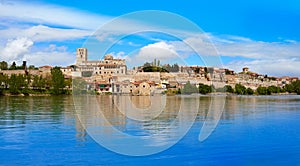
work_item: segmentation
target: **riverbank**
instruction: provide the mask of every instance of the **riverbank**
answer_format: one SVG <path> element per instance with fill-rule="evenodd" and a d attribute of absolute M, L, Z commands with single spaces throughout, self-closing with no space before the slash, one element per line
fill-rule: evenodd
<path fill-rule="evenodd" d="M 0 96 L 53 96 L 50 94 L 25 94 L 27 95 L 23 94 L 15 94 L 5 93 L 1 95 Z"/>
<path fill-rule="evenodd" d="M 57 95 L 49 93 L 26 93 L 12 94 L 8 92 L 2 92 L 0 95 L 1 96 L 57 96 Z M 208 96 L 242 96 L 241 94 L 232 93 L 226 92 L 213 92 L 211 93 L 203 94 L 199 93 L 185 94 L 187 95 L 191 95 Z M 242 95 L 245 96 L 276 96 L 293 95 L 297 95 L 297 93 L 290 93 L 287 92 L 283 93 L 273 93 L 265 95 L 257 94 L 248 94 Z M 181 95 L 183 94 L 175 93 L 162 93 L 161 95 L 173 96 L 177 95 Z M 106 93 L 96 93 L 96 95 L 115 95 L 115 94 L 108 92 Z M 60 94 L 60 95 L 64 95 L 69 96 L 67 95 L 72 95 L 72 91 L 69 92 L 64 94 Z M 131 95 L 129 94 L 117 94 L 120 95 Z M 86 93 L 89 94 L 91 93 Z"/>

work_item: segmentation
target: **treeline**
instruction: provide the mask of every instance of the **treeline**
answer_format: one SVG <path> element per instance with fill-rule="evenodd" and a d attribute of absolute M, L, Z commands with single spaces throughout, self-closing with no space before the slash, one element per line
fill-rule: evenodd
<path fill-rule="evenodd" d="M 9 93 L 15 95 L 22 94 L 26 95 L 31 94 L 51 94 L 55 95 L 64 94 L 69 94 L 70 92 L 70 88 L 72 83 L 72 79 L 65 79 L 64 76 L 59 67 L 55 67 L 51 69 L 51 74 L 48 75 L 44 77 L 42 76 L 26 74 L 13 74 L 9 76 L 5 74 L 0 74 L 0 95 L 2 95 L 6 93 Z"/>
<path fill-rule="evenodd" d="M 172 65 L 168 64 L 161 65 L 159 60 L 154 59 L 154 61 L 150 63 L 148 62 L 144 63 L 143 67 L 142 65 L 142 70 L 145 72 L 179 72 L 180 67 L 179 66 L 179 65 L 175 63 L 175 64 Z"/>
<path fill-rule="evenodd" d="M 227 85 L 222 88 L 216 88 L 212 85 L 208 85 L 200 84 L 199 83 L 198 88 L 194 85 L 190 84 L 190 82 L 187 82 L 182 89 L 175 92 L 174 93 L 188 94 L 197 93 L 206 94 L 214 92 L 223 92 L 232 93 L 240 95 L 254 95 L 252 94 L 261 95 L 268 95 L 288 92 L 289 93 L 295 93 L 299 95 L 300 95 L 300 80 L 296 80 L 298 81 L 295 81 L 290 84 L 288 84 L 281 88 L 282 87 L 271 86 L 267 87 L 263 87 L 259 86 L 255 91 L 250 88 L 246 88 L 246 87 L 240 84 L 237 84 L 233 87 L 229 85 Z"/>
<path fill-rule="evenodd" d="M 21 70 L 26 68 L 26 61 L 23 61 L 23 64 L 20 66 L 19 66 L 14 62 L 9 66 L 7 62 L 6 61 L 2 61 L 1 63 L 0 61 L 0 69 L 3 70 Z M 30 69 L 39 69 L 37 68 L 33 65 L 31 65 L 27 68 Z"/>

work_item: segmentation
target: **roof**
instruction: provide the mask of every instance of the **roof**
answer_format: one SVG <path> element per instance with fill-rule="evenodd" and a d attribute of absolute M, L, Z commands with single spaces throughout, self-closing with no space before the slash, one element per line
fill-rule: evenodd
<path fill-rule="evenodd" d="M 46 66 L 41 66 L 38 68 L 52 68 L 52 66 L 44 65 Z"/>
<path fill-rule="evenodd" d="M 113 60 L 113 56 L 110 54 L 108 54 L 104 56 L 104 60 Z"/>

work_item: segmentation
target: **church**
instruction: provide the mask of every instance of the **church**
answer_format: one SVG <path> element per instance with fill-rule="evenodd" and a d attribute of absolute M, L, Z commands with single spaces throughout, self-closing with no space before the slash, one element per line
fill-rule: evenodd
<path fill-rule="evenodd" d="M 77 48 L 76 51 L 76 70 L 80 77 L 100 76 L 105 77 L 110 77 L 114 75 L 123 75 L 127 73 L 127 68 L 126 64 L 125 59 L 114 59 L 114 57 L 113 56 L 109 54 L 105 55 L 103 60 L 88 60 L 88 52 L 87 48 Z"/>

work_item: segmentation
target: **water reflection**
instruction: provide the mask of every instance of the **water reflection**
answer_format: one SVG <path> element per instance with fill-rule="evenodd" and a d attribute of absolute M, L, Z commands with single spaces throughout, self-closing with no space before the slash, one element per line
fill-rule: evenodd
<path fill-rule="evenodd" d="M 208 114 L 210 106 L 218 103 L 215 102 L 216 96 L 195 96 L 199 101 L 199 108 L 193 105 L 191 99 L 174 96 L 167 96 L 165 100 L 165 107 L 157 113 L 150 112 L 147 108 L 151 107 L 152 104 L 149 96 L 131 96 L 129 100 L 135 108 L 143 110 L 138 112 L 120 112 L 115 102 L 121 101 L 117 96 L 97 96 L 95 100 L 91 100 L 86 96 L 82 96 L 79 100 L 83 103 L 81 111 L 76 114 L 74 110 L 73 100 L 72 96 L 53 96 L 49 97 L 0 97 L 0 130 L 8 130 L 14 128 L 25 128 L 27 124 L 40 123 L 47 124 L 61 124 L 74 125 L 76 130 L 76 135 L 79 141 L 86 141 L 86 127 L 107 126 L 112 126 L 121 131 L 133 135 L 142 135 L 146 136 L 159 134 L 163 131 L 165 135 L 172 133 L 173 129 L 185 123 L 193 120 L 193 116 L 194 110 L 197 110 L 196 122 L 202 122 L 207 118 L 217 118 L 218 114 Z M 300 96 L 227 96 L 223 114 L 222 113 L 221 120 L 233 120 L 238 118 L 242 118 L 246 116 L 253 116 L 274 111 L 300 111 Z M 154 98 L 154 106 L 160 105 L 161 98 Z M 138 117 L 147 120 L 139 121 L 127 117 L 129 113 L 134 118 Z M 95 106 L 95 101 L 99 105 L 94 109 L 85 109 L 85 107 Z M 108 121 L 99 121 L 98 118 L 103 115 Z M 184 110 L 182 114 L 178 114 L 181 107 Z M 106 128 L 102 128 L 108 132 L 112 132 Z M 182 103 L 185 103 L 185 110 Z M 80 113 L 80 117 L 76 116 Z M 174 120 L 178 117 L 178 121 Z M 173 127 L 169 126 L 173 123 Z M 124 103 L 126 107 L 126 102 Z"/>
<path fill-rule="evenodd" d="M 226 102 L 219 126 L 206 142 L 201 143 L 196 139 L 206 118 L 216 119 L 217 114 L 208 114 L 211 104 L 218 105 L 216 96 L 199 96 L 189 97 L 167 96 L 166 101 L 166 108 L 157 116 L 153 116 L 152 120 L 138 121 L 129 118 L 117 109 L 112 96 L 98 96 L 92 101 L 86 96 L 80 98 L 82 111 L 74 112 L 74 105 L 72 96 L 59 96 L 57 97 L 0 97 L 0 152 L 0 165 L 31 165 L 35 163 L 41 165 L 45 163 L 50 165 L 83 164 L 87 161 L 91 161 L 90 165 L 105 164 L 119 164 L 125 162 L 141 165 L 153 160 L 162 161 L 167 164 L 173 162 L 191 161 L 195 166 L 200 163 L 216 165 L 224 164 L 253 165 L 259 163 L 265 165 L 275 165 L 282 160 L 282 165 L 297 165 L 299 161 L 299 126 L 300 96 L 226 96 Z M 187 135 L 174 147 L 160 154 L 141 158 L 134 158 L 117 155 L 108 151 L 97 144 L 87 133 L 86 127 L 100 128 L 110 138 L 118 137 L 106 125 L 112 126 L 116 129 L 130 135 L 144 137 L 149 147 L 164 146 L 177 141 L 173 139 L 179 134 L 174 131 L 179 127 L 193 120 L 194 109 L 198 109 L 196 122 Z M 130 98 L 135 108 L 146 109 L 150 107 L 149 98 L 137 98 Z M 119 137 L 113 146 L 130 145 L 124 137 Z M 85 106 L 93 106 L 96 102 L 98 106 L 98 111 L 83 110 Z M 99 116 L 105 116 L 107 121 L 98 121 Z M 180 108 L 187 108 L 180 113 Z M 142 115 L 143 111 L 138 113 L 138 117 Z M 150 114 L 144 110 L 146 117 Z M 78 118 L 78 114 L 86 115 Z M 288 156 L 281 160 L 280 156 Z M 139 141 L 133 143 L 139 144 Z"/>
<path fill-rule="evenodd" d="M 16 123 L 24 123 L 31 121 L 39 121 L 43 119 L 47 119 L 54 122 L 58 122 L 62 119 L 64 114 L 68 117 L 73 115 L 72 97 L 59 97 L 0 97 L 0 119 L 1 119 L 0 123 L 3 125 L 9 125 L 9 124 L 13 125 Z"/>
<path fill-rule="evenodd" d="M 226 119 L 228 120 L 238 118 L 245 116 L 253 115 L 263 113 L 275 111 L 299 111 L 300 104 L 300 97 L 298 96 L 227 96 L 226 101 L 226 103 L 223 115 L 220 119 Z"/>

